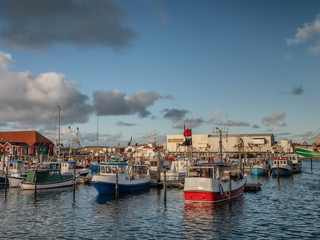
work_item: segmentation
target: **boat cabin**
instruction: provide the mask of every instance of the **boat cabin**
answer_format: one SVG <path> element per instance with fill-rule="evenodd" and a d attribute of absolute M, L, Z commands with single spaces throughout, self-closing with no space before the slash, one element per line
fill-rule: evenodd
<path fill-rule="evenodd" d="M 274 159 L 273 161 L 273 165 L 288 165 L 288 160 L 286 159 Z"/>
<path fill-rule="evenodd" d="M 187 171 L 187 176 L 190 177 L 215 178 L 214 179 L 220 178 L 222 180 L 228 180 L 229 176 L 229 172 L 231 172 L 231 177 L 234 178 L 241 178 L 241 174 L 240 169 L 228 164 L 220 163 L 206 163 L 204 164 L 197 164 L 188 168 Z"/>
<path fill-rule="evenodd" d="M 40 170 L 30 170 L 27 175 L 26 180 L 26 182 L 33 183 L 35 183 L 35 176 L 36 178 L 38 183 L 43 183 L 54 182 L 63 180 L 67 178 L 66 175 L 61 175 L 61 174 L 60 170 L 56 169 L 56 170 L 49 169 L 51 170 L 42 169 L 38 169 Z"/>
<path fill-rule="evenodd" d="M 100 174 L 103 175 L 116 175 L 117 173 L 120 175 L 124 175 L 131 176 L 131 178 L 137 177 L 140 178 L 146 178 L 149 174 L 149 167 L 146 165 L 129 165 L 126 163 L 101 163 L 99 164 L 100 170 Z"/>
<path fill-rule="evenodd" d="M 64 173 L 73 173 L 74 168 L 75 170 L 76 161 L 63 161 L 65 162 L 61 162 L 61 171 L 62 175 Z"/>

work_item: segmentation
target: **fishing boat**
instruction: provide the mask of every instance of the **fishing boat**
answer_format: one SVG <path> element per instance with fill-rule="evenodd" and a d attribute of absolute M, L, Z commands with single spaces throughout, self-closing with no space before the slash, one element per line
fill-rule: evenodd
<path fill-rule="evenodd" d="M 5 185 L 5 172 L 4 172 L 0 170 L 0 185 Z"/>
<path fill-rule="evenodd" d="M 78 183 L 88 184 L 90 183 L 92 178 L 91 169 L 83 166 L 79 165 L 76 164 L 76 161 L 70 160 L 69 161 L 65 161 L 61 162 L 61 173 L 64 174 L 71 174 L 75 173 L 78 177 Z"/>
<path fill-rule="evenodd" d="M 305 158 L 319 158 L 320 160 L 320 151 L 316 148 L 311 149 L 297 148 L 296 146 L 295 150 L 298 155 Z"/>
<path fill-rule="evenodd" d="M 268 162 L 264 159 L 254 159 L 253 164 L 252 162 L 251 173 L 253 175 L 264 175 L 268 174 L 269 169 Z"/>
<path fill-rule="evenodd" d="M 278 176 L 276 175 L 283 176 L 287 176 L 291 175 L 291 166 L 288 159 L 282 158 L 278 158 L 280 159 L 274 159 L 273 162 L 271 169 L 273 177 L 274 176 Z"/>
<path fill-rule="evenodd" d="M 247 180 L 238 167 L 230 164 L 222 163 L 198 163 L 193 166 L 189 167 L 187 171 L 187 175 L 185 179 L 184 188 L 185 202 L 193 202 L 216 203 L 224 201 L 229 200 L 229 190 L 231 191 L 231 198 L 235 198 L 243 194 L 245 186 Z M 231 174 L 231 189 L 229 189 L 229 173 Z"/>
<path fill-rule="evenodd" d="M 8 163 L 8 172 L 9 186 L 12 187 L 20 187 L 20 183 L 26 178 L 28 169 L 25 163 L 24 163 L 20 160 L 10 160 Z"/>
<path fill-rule="evenodd" d="M 79 176 L 80 177 L 89 177 L 91 176 L 91 172 L 90 169 L 80 166 L 76 164 L 76 161 L 65 161 L 61 162 L 61 173 L 64 174 L 73 174 L 75 169 L 75 174 Z"/>
<path fill-rule="evenodd" d="M 184 182 L 186 175 L 187 168 L 189 165 L 189 161 L 185 158 L 180 158 L 176 159 L 172 158 L 169 157 L 168 159 L 170 163 L 169 165 L 169 169 L 166 172 L 166 183 L 168 187 L 181 187 L 184 183 Z M 162 181 L 164 180 L 164 172 L 161 172 L 160 176 Z"/>
<path fill-rule="evenodd" d="M 146 190 L 150 188 L 150 180 L 149 169 L 147 165 L 130 165 L 127 163 L 121 163 L 110 162 L 106 163 L 99 163 L 99 174 L 94 175 L 91 182 L 97 191 L 100 195 L 109 194 L 116 194 L 116 187 L 118 187 L 119 194 L 124 193 Z"/>
<path fill-rule="evenodd" d="M 298 154 L 289 154 L 285 156 L 290 160 L 290 161 L 292 165 L 293 173 L 301 173 L 302 171 L 302 161 L 300 159 Z"/>
<path fill-rule="evenodd" d="M 61 171 L 58 169 L 36 169 L 28 171 L 28 173 L 25 181 L 22 181 L 20 185 L 23 190 L 33 190 L 38 189 L 36 190 L 45 189 L 58 188 L 72 186 L 74 181 L 74 179 L 73 175 L 69 174 L 61 174 Z M 77 177 L 75 175 L 75 182 L 77 181 Z"/>

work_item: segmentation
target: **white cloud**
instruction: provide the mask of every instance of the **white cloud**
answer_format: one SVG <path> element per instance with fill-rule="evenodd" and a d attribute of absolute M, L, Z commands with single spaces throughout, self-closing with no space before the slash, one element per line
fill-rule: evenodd
<path fill-rule="evenodd" d="M 311 54 L 316 54 L 314 55 L 320 54 L 320 45 L 316 45 L 318 46 L 309 47 L 308 49 L 308 53 Z"/>
<path fill-rule="evenodd" d="M 61 105 L 61 123 L 83 123 L 88 120 L 88 116 L 92 111 L 92 107 L 88 103 L 88 97 L 76 90 L 78 83 L 68 81 L 65 75 L 53 72 L 36 74 L 29 71 L 21 72 L 9 72 L 7 68 L 13 62 L 10 54 L 0 52 L 0 82 L 2 87 L 0 89 L 0 112 L 0 121 L 10 122 L 15 126 L 19 128 L 36 126 L 49 124 L 50 120 L 57 119 L 57 104 Z"/>
<path fill-rule="evenodd" d="M 296 33 L 294 37 L 286 39 L 287 44 L 290 45 L 297 45 L 301 43 L 304 43 L 308 41 L 313 41 L 314 46 L 312 46 L 308 47 L 308 53 L 311 54 L 320 54 L 320 46 L 318 42 L 320 38 L 320 14 L 318 14 L 315 20 L 311 23 L 305 23 L 303 27 L 302 28 L 298 28 Z"/>
<path fill-rule="evenodd" d="M 297 32 L 293 38 L 286 39 L 286 41 L 288 45 L 297 45 L 297 44 L 305 42 L 314 38 L 315 36 L 320 35 L 320 15 L 317 15 L 315 21 L 312 23 L 305 23 L 303 27 L 304 28 L 299 28 L 298 27 Z"/>

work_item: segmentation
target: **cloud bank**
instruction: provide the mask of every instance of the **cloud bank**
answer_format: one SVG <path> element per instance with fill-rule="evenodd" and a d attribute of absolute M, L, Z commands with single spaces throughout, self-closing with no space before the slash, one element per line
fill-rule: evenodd
<path fill-rule="evenodd" d="M 132 40 L 137 37 L 137 33 L 125 22 L 128 15 L 124 8 L 118 4 L 108 0 L 97 0 L 93 1 L 81 0 L 34 0 L 30 1 L 20 0 L 1 0 L 0 17 L 1 21 L 0 30 L 0 36 L 8 46 L 16 47 L 24 49 L 35 50 L 43 49 L 57 43 L 69 43 L 80 47 L 93 46 L 99 46 L 110 47 L 116 49 L 121 49 L 130 46 Z"/>
<path fill-rule="evenodd" d="M 79 83 L 72 81 L 68 81 L 64 74 L 52 72 L 36 74 L 28 71 L 22 72 L 11 72 L 7 71 L 8 66 L 13 64 L 11 55 L 6 53 L 0 52 L 0 82 L 2 87 L 0 89 L 0 109 L 1 113 L 0 120 L 6 122 L 10 122 L 15 123 L 15 127 L 20 128 L 24 128 L 27 126 L 33 126 L 42 125 L 57 118 L 57 105 L 61 105 L 61 114 L 62 124 L 83 123 L 88 121 L 89 114 L 94 110 L 89 103 L 89 99 L 87 95 L 81 93 L 76 89 Z"/>
<path fill-rule="evenodd" d="M 320 54 L 320 46 L 319 42 L 320 32 L 320 14 L 318 14 L 315 20 L 311 23 L 305 23 L 302 28 L 298 28 L 296 33 L 294 37 L 286 39 L 286 43 L 289 45 L 297 45 L 301 43 L 305 43 L 305 42 L 314 40 L 315 45 L 308 48 L 308 53 L 311 54 Z"/>

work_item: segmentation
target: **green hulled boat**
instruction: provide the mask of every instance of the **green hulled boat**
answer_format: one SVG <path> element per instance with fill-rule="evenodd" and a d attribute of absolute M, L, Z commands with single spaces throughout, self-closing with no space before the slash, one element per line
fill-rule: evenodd
<path fill-rule="evenodd" d="M 302 157 L 309 158 L 319 158 L 320 160 L 320 152 L 312 149 L 311 149 L 295 148 L 296 153 L 300 156 Z"/>

